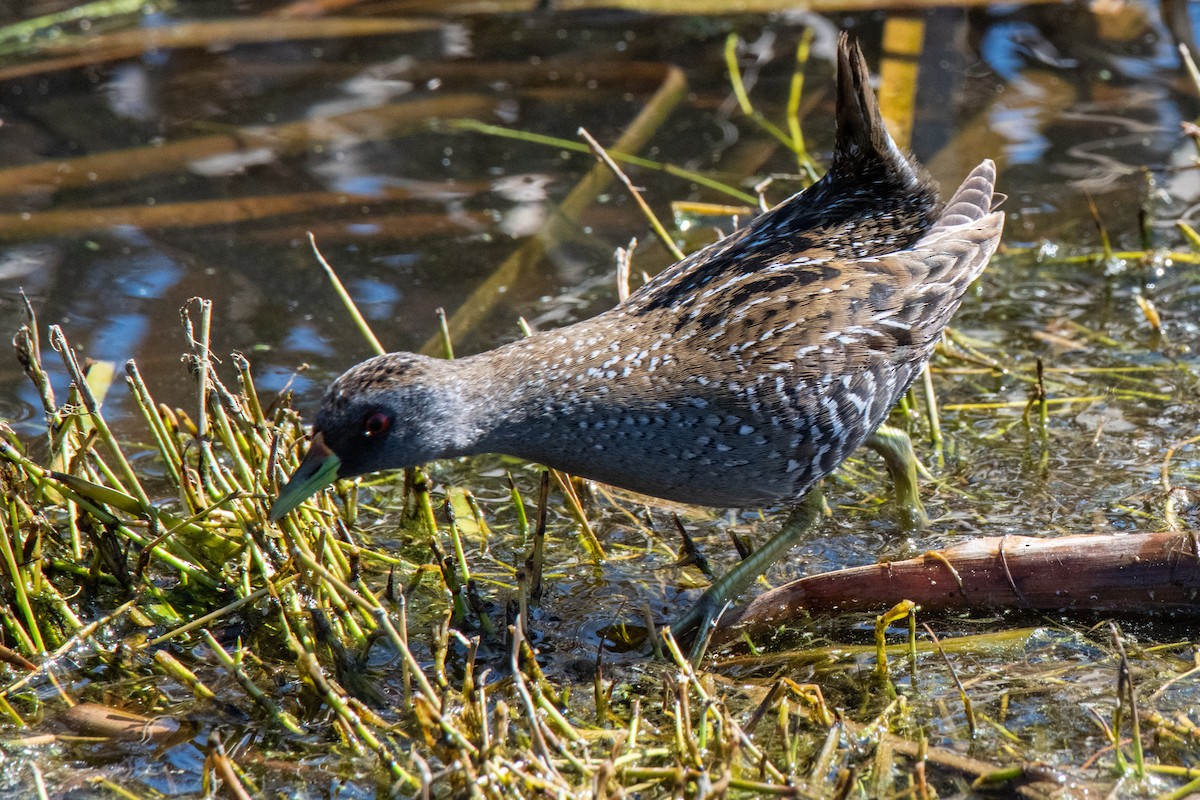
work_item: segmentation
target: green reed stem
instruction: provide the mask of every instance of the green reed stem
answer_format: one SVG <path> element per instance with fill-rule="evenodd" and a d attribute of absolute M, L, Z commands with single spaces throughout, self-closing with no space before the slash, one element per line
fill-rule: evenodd
<path fill-rule="evenodd" d="M 126 362 L 126 381 L 134 401 L 151 432 L 165 468 L 173 485 L 178 486 L 181 481 L 179 470 L 182 462 L 182 457 L 173 439 L 169 434 L 159 412 L 156 404 L 141 376 L 135 361 L 131 359 Z"/>
<path fill-rule="evenodd" d="M 756 206 L 759 200 L 756 196 L 699 173 L 642 157 L 613 150 L 608 153 L 615 161 L 657 171 L 681 178 L 737 199 L 741 202 Z M 579 153 L 589 153 L 587 145 L 567 139 L 527 132 L 485 123 L 472 119 L 455 119 L 447 122 L 452 129 L 473 132 L 491 136 L 514 139 L 540 145 L 544 145 Z"/>
<path fill-rule="evenodd" d="M 732 89 L 742 112 L 758 127 L 792 151 L 797 153 L 794 139 L 756 110 L 750 100 L 737 61 L 737 45 L 740 37 L 735 33 L 730 33 L 726 40 L 724 54 Z M 753 201 L 756 205 L 758 201 L 756 197 Z"/>
<path fill-rule="evenodd" d="M 352 732 L 375 753 L 385 768 L 396 778 L 415 787 L 421 787 L 421 782 L 402 767 L 391 747 L 377 738 L 341 692 L 335 690 L 326 678 L 315 656 L 311 653 L 307 652 L 300 655 L 300 669 L 308 675 L 320 695 L 343 723 L 345 732 Z"/>
<path fill-rule="evenodd" d="M 215 693 L 189 669 L 165 649 L 160 649 L 155 652 L 153 657 L 156 664 L 169 676 L 189 688 L 197 698 L 208 700 L 216 699 Z"/>
<path fill-rule="evenodd" d="M 38 41 L 52 42 L 55 37 L 49 35 L 56 29 L 75 23 L 85 22 L 95 23 L 119 16 L 142 15 L 152 5 L 145 0 L 97 0 L 15 23 L 0 28 L 0 42 L 5 43 L 4 53 L 10 52 L 10 48 L 26 51 L 32 46 L 36 48 Z"/>
<path fill-rule="evenodd" d="M 321 253 L 316 243 L 315 236 L 309 231 L 308 236 L 309 242 L 315 256 L 325 271 L 335 291 L 353 320 L 354 324 L 376 354 L 381 356 L 387 352 L 379 341 L 362 315 L 353 299 L 340 280 L 332 266 L 328 263 Z"/>
<path fill-rule="evenodd" d="M 25 621 L 24 626 L 12 625 L 28 655 L 45 653 L 45 647 L 37 621 L 37 617 L 27 595 L 27 574 L 20 568 L 10 536 L 15 536 L 19 530 L 17 526 L 4 522 L 4 516 L 0 514 L 0 554 L 3 558 L 6 569 L 9 575 L 16 605 Z"/>
<path fill-rule="evenodd" d="M 257 484 L 254 475 L 254 470 L 245 459 L 243 455 L 247 447 L 244 437 L 236 433 L 223 409 L 222 404 L 217 400 L 214 392 L 210 416 L 214 423 L 218 438 L 222 441 L 225 447 L 227 457 L 232 463 L 237 475 L 237 487 L 247 491 L 253 491 Z"/>
<path fill-rule="evenodd" d="M 939 468 L 944 467 L 945 460 L 944 455 L 944 443 L 939 414 L 937 398 L 930 370 L 927 364 L 922 370 L 922 392 L 925 404 L 931 445 L 933 446 Z"/>
<path fill-rule="evenodd" d="M 446 360 L 454 360 L 455 356 L 453 346 L 451 334 L 445 309 L 439 306 L 435 311 L 438 322 L 439 331 L 442 342 Z"/>
<path fill-rule="evenodd" d="M 510 497 L 517 520 L 517 525 L 519 538 L 517 544 L 518 548 L 524 549 L 529 531 L 529 523 L 526 509 L 521 494 L 512 477 L 511 473 L 506 473 L 510 489 Z"/>
<path fill-rule="evenodd" d="M 795 65 L 792 75 L 787 106 L 787 122 L 800 172 L 805 175 L 810 182 L 815 182 L 818 178 L 814 163 L 807 150 L 800 123 L 800 106 L 803 90 L 805 68 L 807 64 L 815 29 L 810 27 L 805 29 L 797 46 L 795 58 Z"/>
<path fill-rule="evenodd" d="M 201 632 L 207 645 L 216 659 L 237 682 L 251 699 L 265 711 L 280 726 L 299 737 L 307 733 L 293 715 L 279 706 L 246 674 L 242 666 L 245 649 L 239 641 L 235 657 L 228 653 L 206 627 Z"/>
<path fill-rule="evenodd" d="M 649 223 L 656 236 L 676 261 L 682 261 L 685 256 L 658 218 L 629 178 L 587 130 L 581 127 L 577 130 L 577 134 L 584 139 L 593 155 L 604 164 L 625 187 Z"/>
<path fill-rule="evenodd" d="M 459 568 L 461 583 L 465 586 L 471 579 L 471 575 L 465 554 L 461 532 L 457 524 L 456 517 L 449 499 L 447 498 L 445 508 L 449 517 L 449 528 L 451 541 Z"/>
<path fill-rule="evenodd" d="M 149 511 L 151 504 L 137 477 L 100 412 L 96 399 L 77 360 L 75 355 L 60 327 L 56 325 L 50 327 L 51 344 L 59 353 L 76 388 L 89 420 L 94 426 L 109 452 L 116 461 L 119 472 L 143 506 Z"/>
<path fill-rule="evenodd" d="M 249 411 L 251 419 L 255 427 L 260 429 L 264 427 L 266 422 L 257 392 L 249 360 L 241 352 L 233 352 L 231 358 L 238 372 L 242 393 Z"/>

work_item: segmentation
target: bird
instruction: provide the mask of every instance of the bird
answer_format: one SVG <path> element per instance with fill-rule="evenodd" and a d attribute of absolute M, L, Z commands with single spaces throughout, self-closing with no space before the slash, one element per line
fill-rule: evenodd
<path fill-rule="evenodd" d="M 837 46 L 834 149 L 828 171 L 815 183 L 661 272 L 613 308 L 588 319 L 451 361 L 398 351 L 367 359 L 335 379 L 321 400 L 307 453 L 268 513 L 275 522 L 333 480 L 479 453 L 503 453 L 664 500 L 726 508 L 803 507 L 802 499 L 875 431 L 926 364 L 942 332 L 999 245 L 1005 215 L 994 208 L 996 168 L 990 159 L 978 164 L 945 204 L 924 168 L 896 145 L 883 122 L 861 49 L 843 32 Z M 796 532 L 786 526 L 708 589 L 672 627 L 683 636 L 713 623 L 723 607 L 792 547 Z"/>

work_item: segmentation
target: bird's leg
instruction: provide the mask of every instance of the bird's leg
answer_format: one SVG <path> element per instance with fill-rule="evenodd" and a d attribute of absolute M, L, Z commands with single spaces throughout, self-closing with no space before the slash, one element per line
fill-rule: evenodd
<path fill-rule="evenodd" d="M 824 510 L 824 498 L 819 488 L 814 488 L 792 510 L 778 533 L 710 586 L 689 609 L 672 623 L 672 631 L 679 639 L 694 630 L 690 654 L 693 663 L 698 662 L 704 651 L 712 629 L 728 603 L 737 597 L 791 548 L 816 521 Z M 902 526 L 907 530 L 918 530 L 927 524 L 928 518 L 919 496 L 917 460 L 909 436 L 898 428 L 882 426 L 868 437 L 865 444 L 882 456 L 895 486 Z"/>
<path fill-rule="evenodd" d="M 887 469 L 894 483 L 902 528 L 907 531 L 916 531 L 925 527 L 929 521 L 919 496 L 917 459 L 909 436 L 900 429 L 883 425 L 870 435 L 864 443 L 883 457 Z"/>
<path fill-rule="evenodd" d="M 695 631 L 689 656 L 694 664 L 702 657 L 710 632 L 727 604 L 738 596 L 773 564 L 787 553 L 800 538 L 812 527 L 825 509 L 824 497 L 819 488 L 814 488 L 807 493 L 797 506 L 792 508 L 781 528 L 773 537 L 732 568 L 704 592 L 691 607 L 672 623 L 672 632 L 678 638 L 682 638 L 691 631 Z"/>

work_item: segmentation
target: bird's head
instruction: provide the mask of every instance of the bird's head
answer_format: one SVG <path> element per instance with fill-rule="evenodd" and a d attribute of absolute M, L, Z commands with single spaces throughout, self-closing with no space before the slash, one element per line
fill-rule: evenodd
<path fill-rule="evenodd" d="M 269 519 L 276 521 L 337 478 L 346 478 L 386 469 L 397 469 L 415 466 L 437 458 L 462 454 L 465 434 L 471 427 L 460 412 L 460 395 L 449 362 L 409 353 L 392 353 L 367 360 L 341 375 L 327 390 L 315 420 L 312 440 L 307 454 L 271 508 Z"/>

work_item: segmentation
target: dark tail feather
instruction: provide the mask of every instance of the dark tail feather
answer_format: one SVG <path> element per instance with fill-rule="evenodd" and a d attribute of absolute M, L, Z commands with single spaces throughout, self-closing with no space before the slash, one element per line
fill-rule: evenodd
<path fill-rule="evenodd" d="M 844 32 L 839 35 L 837 55 L 836 140 L 834 155 L 834 167 L 853 159 L 860 159 L 869 154 L 892 154 L 903 159 L 883 123 L 876 96 L 870 85 L 870 76 L 860 47 Z"/>
<path fill-rule="evenodd" d="M 901 152 L 886 129 L 861 49 L 843 33 L 838 40 L 837 59 L 835 148 L 829 171 L 815 184 L 780 207 L 776 216 L 788 218 L 791 229 L 812 232 L 830 252 L 849 257 L 864 257 L 905 248 L 922 235 L 937 219 L 939 200 L 937 189 L 923 168 Z"/>
<path fill-rule="evenodd" d="M 863 258 L 904 250 L 920 238 L 937 220 L 940 195 L 922 167 L 899 150 L 884 125 L 861 50 L 844 33 L 839 39 L 837 55 L 836 122 L 835 148 L 830 168 L 820 180 L 759 217 L 735 236 L 743 255 L 770 252 L 773 260 L 788 252 L 803 254 L 804 248 L 816 246 L 834 258 Z M 748 272 L 757 262 L 752 258 L 745 258 Z"/>
<path fill-rule="evenodd" d="M 938 201 L 936 189 L 923 167 L 903 153 L 889 134 L 881 115 L 877 98 L 870 84 L 870 74 L 858 43 L 851 41 L 846 33 L 842 33 L 838 40 L 837 58 L 836 136 L 834 153 L 829 172 L 831 181 L 842 184 L 842 191 L 851 191 L 854 184 L 873 185 L 870 191 L 881 196 L 912 194 L 908 200 L 915 206 L 922 206 L 925 213 L 916 215 L 932 222 L 932 212 Z"/>

